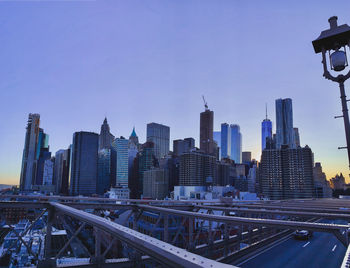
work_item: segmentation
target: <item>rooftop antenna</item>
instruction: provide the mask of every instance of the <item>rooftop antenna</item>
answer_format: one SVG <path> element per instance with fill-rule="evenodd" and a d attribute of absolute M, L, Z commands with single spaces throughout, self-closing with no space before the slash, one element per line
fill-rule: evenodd
<path fill-rule="evenodd" d="M 266 121 L 268 119 L 267 110 L 267 103 L 265 103 L 266 109 Z"/>
<path fill-rule="evenodd" d="M 205 109 L 208 110 L 208 106 L 204 96 L 203 94 L 202 96 L 204 103 Z"/>

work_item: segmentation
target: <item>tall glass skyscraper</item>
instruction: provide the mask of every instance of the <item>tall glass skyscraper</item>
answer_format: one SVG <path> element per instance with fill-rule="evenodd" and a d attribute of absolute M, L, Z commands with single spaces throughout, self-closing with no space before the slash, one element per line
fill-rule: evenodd
<path fill-rule="evenodd" d="M 267 118 L 267 114 L 266 113 L 266 118 L 262 121 L 261 125 L 262 133 L 262 152 L 266 147 L 266 139 L 268 138 L 272 139 L 272 122 Z"/>
<path fill-rule="evenodd" d="M 231 133 L 229 124 L 225 123 L 222 123 L 221 126 L 221 145 L 220 143 L 221 151 L 221 158 L 230 158 L 231 156 Z"/>
<path fill-rule="evenodd" d="M 40 114 L 29 114 L 27 126 L 26 130 L 25 143 L 23 152 L 21 172 L 20 183 L 20 191 L 26 190 L 30 190 L 32 185 L 34 182 L 36 173 L 37 157 L 38 156 L 37 151 L 40 130 L 39 126 L 40 122 Z"/>
<path fill-rule="evenodd" d="M 69 170 L 70 168 L 70 148 L 69 148 L 65 150 L 58 150 L 55 155 L 54 177 L 54 183 L 56 187 L 56 193 L 59 194 L 67 195 L 68 193 Z"/>
<path fill-rule="evenodd" d="M 129 140 L 124 138 L 125 137 L 121 137 L 115 139 L 112 144 L 112 149 L 115 150 L 116 154 L 116 177 L 115 186 L 129 187 L 128 186 L 128 160 L 129 156 L 128 152 Z"/>
<path fill-rule="evenodd" d="M 111 185 L 111 149 L 100 149 L 98 153 L 98 170 L 97 189 L 97 193 L 101 195 L 103 195 L 106 191 L 110 189 Z"/>
<path fill-rule="evenodd" d="M 154 143 L 154 154 L 158 160 L 159 160 L 167 155 L 168 155 L 169 151 L 170 139 L 170 128 L 167 126 L 160 124 L 154 123 L 151 123 L 147 124 L 147 141 L 150 141 Z"/>
<path fill-rule="evenodd" d="M 239 125 L 233 124 L 230 125 L 231 135 L 231 159 L 235 161 L 235 163 L 241 163 L 242 147 L 242 136 L 240 132 L 240 128 Z"/>
<path fill-rule="evenodd" d="M 293 125 L 293 119 L 292 100 L 289 98 L 286 99 L 278 99 L 275 101 L 276 109 L 276 149 L 280 149 L 282 144 L 283 145 L 288 145 L 290 149 L 291 148 L 296 148 L 295 141 Z"/>
<path fill-rule="evenodd" d="M 73 136 L 72 153 L 71 165 L 70 190 L 71 195 L 91 195 L 96 193 L 97 181 L 98 152 L 99 136 L 97 133 L 87 132 L 80 131 L 82 132 L 75 132 Z"/>

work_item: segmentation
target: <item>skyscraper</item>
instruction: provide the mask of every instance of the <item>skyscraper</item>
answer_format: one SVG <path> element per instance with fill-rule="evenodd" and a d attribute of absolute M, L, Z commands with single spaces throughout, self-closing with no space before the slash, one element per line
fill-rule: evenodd
<path fill-rule="evenodd" d="M 134 169 L 138 168 L 137 177 L 136 175 L 133 179 L 133 188 L 136 189 L 131 192 L 135 192 L 138 199 L 142 195 L 143 191 L 143 175 L 146 170 L 148 170 L 152 167 L 159 167 L 159 163 L 157 158 L 154 155 L 154 143 L 150 141 L 148 141 L 141 146 L 141 149 L 138 155 L 135 159 L 137 161 L 138 159 L 138 165 L 135 165 Z M 134 160 L 134 164 L 136 164 L 135 162 Z"/>
<path fill-rule="evenodd" d="M 53 177 L 54 167 L 55 157 L 48 159 L 44 161 L 43 178 L 42 186 L 43 185 L 53 185 Z"/>
<path fill-rule="evenodd" d="M 219 161 L 221 157 L 221 131 L 214 131 L 213 134 L 213 139 L 215 144 L 216 142 L 217 148 L 217 152 L 219 156 L 220 157 L 217 157 Z"/>
<path fill-rule="evenodd" d="M 111 149 L 100 149 L 98 153 L 98 169 L 97 188 L 97 192 L 99 195 L 103 195 L 106 191 L 110 189 L 111 185 L 111 179 L 112 181 L 111 174 Z"/>
<path fill-rule="evenodd" d="M 294 128 L 293 131 L 294 129 L 294 138 L 295 146 L 298 147 L 300 146 L 300 137 L 298 128 Z"/>
<path fill-rule="evenodd" d="M 138 137 L 135 131 L 135 127 L 134 126 L 131 134 L 129 137 L 129 144 L 132 143 L 134 143 L 137 147 L 139 146 L 139 142 Z"/>
<path fill-rule="evenodd" d="M 39 137 L 39 133 L 40 115 L 38 114 L 29 114 L 27 126 L 26 131 L 25 141 L 22 160 L 21 174 L 20 181 L 20 190 L 24 191 L 25 190 L 30 190 L 32 185 L 34 182 L 36 173 L 37 155 L 37 149 Z"/>
<path fill-rule="evenodd" d="M 138 136 L 136 135 L 135 128 L 133 128 L 133 130 L 129 138 L 128 149 L 128 172 L 129 182 L 132 178 L 132 170 L 134 162 L 134 160 L 136 157 L 139 150 L 139 145 Z"/>
<path fill-rule="evenodd" d="M 128 150 L 129 140 L 125 139 L 124 137 L 120 137 L 115 139 L 112 144 L 112 149 L 115 150 L 116 154 L 116 171 L 115 186 L 120 187 L 128 187 L 128 167 L 129 169 L 128 160 Z"/>
<path fill-rule="evenodd" d="M 99 150 L 104 149 L 109 149 L 114 139 L 114 137 L 110 132 L 110 128 L 108 123 L 107 122 L 107 118 L 105 118 L 103 124 L 101 125 L 101 129 L 99 137 Z"/>
<path fill-rule="evenodd" d="M 43 181 L 44 167 L 46 160 L 52 159 L 51 158 L 51 152 L 48 151 L 48 148 L 41 148 L 41 150 L 39 158 L 37 160 L 36 171 L 35 180 L 33 183 L 33 184 L 38 185 L 43 185 Z"/>
<path fill-rule="evenodd" d="M 195 140 L 192 138 L 186 138 L 183 140 L 179 139 L 173 141 L 173 152 L 174 156 L 179 156 L 184 153 L 186 152 L 190 152 L 191 150 L 195 148 Z"/>
<path fill-rule="evenodd" d="M 67 195 L 68 193 L 69 170 L 70 168 L 70 148 L 69 148 L 65 150 L 60 150 L 56 152 L 55 156 L 54 175 L 54 183 L 56 187 L 56 193 L 59 194 Z"/>
<path fill-rule="evenodd" d="M 206 107 L 204 112 L 200 113 L 200 149 L 203 153 L 215 155 L 216 154 L 214 142 L 213 137 L 213 131 L 214 113 L 215 112 L 211 111 Z"/>
<path fill-rule="evenodd" d="M 251 162 L 251 152 L 245 151 L 247 152 L 242 152 L 242 163 L 247 163 Z"/>
<path fill-rule="evenodd" d="M 225 123 L 222 123 L 221 126 L 221 147 L 221 158 L 230 158 L 231 156 L 231 133 L 229 124 Z"/>
<path fill-rule="evenodd" d="M 291 148 L 296 148 L 295 141 L 293 125 L 293 119 L 292 100 L 289 98 L 285 99 L 278 99 L 275 101 L 276 107 L 276 149 L 280 149 L 282 145 L 287 145 Z"/>
<path fill-rule="evenodd" d="M 192 151 L 194 152 L 185 153 L 180 156 L 179 177 L 179 184 L 183 186 L 204 186 L 208 184 L 212 184 L 212 183 L 217 181 L 217 174 L 216 157 L 213 155 L 205 154 L 202 152 L 198 152 Z"/>
<path fill-rule="evenodd" d="M 262 121 L 261 126 L 262 132 L 262 141 L 261 145 L 262 151 L 266 148 L 267 138 L 270 143 L 272 140 L 272 122 L 268 119 L 267 112 L 267 107 L 266 109 L 266 118 Z"/>
<path fill-rule="evenodd" d="M 157 168 L 153 168 L 144 172 L 143 185 L 143 197 L 161 200 L 165 198 L 168 194 L 169 175 L 167 169 Z"/>
<path fill-rule="evenodd" d="M 161 124 L 155 123 L 150 123 L 148 124 L 147 125 L 147 141 L 150 141 L 154 143 L 154 154 L 158 160 L 164 157 L 169 153 L 170 135 L 170 127 Z"/>
<path fill-rule="evenodd" d="M 72 150 L 70 188 L 70 193 L 73 195 L 91 195 L 96 193 L 97 181 L 98 148 L 99 142 L 99 135 L 95 133 L 82 131 L 80 132 L 75 132 L 73 136 Z"/>
<path fill-rule="evenodd" d="M 239 125 L 233 124 L 230 125 L 231 139 L 231 159 L 235 161 L 235 163 L 241 163 L 242 151 L 242 136 L 240 132 L 240 128 Z"/>
<path fill-rule="evenodd" d="M 36 153 L 36 158 L 37 162 L 36 169 L 35 182 L 34 180 L 33 184 L 38 185 L 43 185 L 43 184 L 44 162 L 49 159 L 51 158 L 51 152 L 49 152 L 49 144 L 48 146 L 49 135 L 45 133 L 43 129 L 39 127 L 39 134 Z"/>
<path fill-rule="evenodd" d="M 290 148 L 286 145 L 282 145 L 281 149 L 267 149 L 263 150 L 259 168 L 260 172 L 260 184 L 263 194 L 271 199 L 284 199 L 307 198 L 312 198 L 314 194 L 313 169 L 313 154 L 310 148 L 307 146 L 294 149 Z"/>

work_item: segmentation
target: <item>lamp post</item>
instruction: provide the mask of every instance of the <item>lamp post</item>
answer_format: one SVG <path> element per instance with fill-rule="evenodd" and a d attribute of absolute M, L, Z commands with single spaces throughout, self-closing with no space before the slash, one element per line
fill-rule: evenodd
<path fill-rule="evenodd" d="M 349 100 L 346 99 L 344 83 L 350 76 L 350 70 L 345 74 L 341 74 L 334 76 L 328 71 L 326 55 L 328 52 L 330 69 L 336 72 L 343 71 L 348 65 L 346 52 L 350 47 L 350 27 L 346 24 L 338 26 L 337 21 L 338 17 L 334 16 L 328 19 L 330 25 L 330 29 L 321 32 L 320 36 L 316 40 L 312 41 L 313 46 L 316 54 L 322 52 L 323 75 L 325 78 L 338 83 L 340 90 L 340 94 L 343 116 L 336 116 L 335 118 L 343 117 L 346 137 L 347 146 L 345 147 L 338 147 L 338 149 L 344 149 L 346 148 L 348 153 L 349 167 L 350 169 L 350 127 L 347 103 Z"/>

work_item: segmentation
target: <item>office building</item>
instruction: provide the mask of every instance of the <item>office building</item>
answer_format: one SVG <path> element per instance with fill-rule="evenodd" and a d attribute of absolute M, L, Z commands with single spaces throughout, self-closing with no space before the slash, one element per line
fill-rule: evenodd
<path fill-rule="evenodd" d="M 39 128 L 39 133 L 37 146 L 36 153 L 36 160 L 37 162 L 35 176 L 35 180 L 32 185 L 43 185 L 43 181 L 44 163 L 46 160 L 51 158 L 51 154 L 49 151 L 49 144 L 48 146 L 49 139 L 49 135 L 45 133 L 43 129 Z"/>
<path fill-rule="evenodd" d="M 110 128 L 106 118 L 105 118 L 103 123 L 101 126 L 101 128 L 99 138 L 99 150 L 104 149 L 109 149 L 114 139 L 114 137 L 110 132 Z"/>
<path fill-rule="evenodd" d="M 169 180 L 168 187 L 168 193 L 174 191 L 174 187 L 178 185 L 179 185 L 179 157 L 178 157 L 173 154 L 174 155 L 169 155 L 161 160 L 159 164 L 160 168 L 164 169 L 168 171 Z"/>
<path fill-rule="evenodd" d="M 111 165 L 112 164 L 111 159 L 111 150 L 113 149 L 100 149 L 98 153 L 98 169 L 97 190 L 97 194 L 102 195 L 107 192 L 110 188 L 111 186 L 111 181 L 115 178 L 112 178 Z"/>
<path fill-rule="evenodd" d="M 55 155 L 54 177 L 54 182 L 56 189 L 56 193 L 59 194 L 64 195 L 68 195 L 69 169 L 70 171 L 70 153 L 71 151 L 69 147 L 68 149 L 64 150 L 64 149 L 57 151 Z"/>
<path fill-rule="evenodd" d="M 153 150 L 154 146 L 154 142 L 146 142 L 140 146 L 140 150 L 134 160 L 132 166 L 129 184 L 130 192 L 130 198 L 141 198 L 143 191 L 143 175 L 145 171 L 153 167 L 159 167 L 158 161 L 154 155 Z"/>
<path fill-rule="evenodd" d="M 219 162 L 217 162 L 217 181 L 213 184 L 219 186 L 223 186 L 230 185 L 232 181 L 230 181 L 230 175 L 232 167 L 233 166 L 229 163 L 223 160 Z"/>
<path fill-rule="evenodd" d="M 214 143 L 216 143 L 217 148 L 218 152 L 217 152 L 219 156 L 218 160 L 222 159 L 221 158 L 221 131 L 214 131 L 213 133 L 213 137 Z"/>
<path fill-rule="evenodd" d="M 291 148 L 296 148 L 295 141 L 293 123 L 293 117 L 292 100 L 289 98 L 285 99 L 278 99 L 275 101 L 276 107 L 276 149 L 280 149 L 282 145 L 287 145 Z"/>
<path fill-rule="evenodd" d="M 200 113 L 200 151 L 206 154 L 216 155 L 216 150 L 213 137 L 213 130 L 214 116 L 214 112 L 209 110 L 206 106 L 205 112 Z"/>
<path fill-rule="evenodd" d="M 22 159 L 21 173 L 20 180 L 20 191 L 26 191 L 31 190 L 31 187 L 34 182 L 35 178 L 36 171 L 37 157 L 37 149 L 39 137 L 39 133 L 40 115 L 38 114 L 29 114 L 28 119 L 26 130 L 25 141 Z"/>
<path fill-rule="evenodd" d="M 184 153 L 189 152 L 195 148 L 195 140 L 192 138 L 184 138 L 186 139 L 181 140 L 183 139 L 174 140 L 173 143 L 173 152 L 174 156 L 179 156 Z"/>
<path fill-rule="evenodd" d="M 75 132 L 73 136 L 72 150 L 70 186 L 70 191 L 71 195 L 89 195 L 96 194 L 97 180 L 98 153 L 99 139 L 99 135 L 95 133 L 82 131 L 80 132 Z"/>
<path fill-rule="evenodd" d="M 300 147 L 300 137 L 298 128 L 293 128 L 294 132 L 294 142 L 296 147 Z"/>
<path fill-rule="evenodd" d="M 166 197 L 168 196 L 168 187 L 169 181 L 168 170 L 159 168 L 152 168 L 152 169 L 145 171 L 143 177 L 143 198 L 148 198 L 162 200 Z"/>
<path fill-rule="evenodd" d="M 247 152 L 242 152 L 242 163 L 247 163 L 251 162 L 252 158 L 251 160 L 251 152 L 245 151 Z"/>
<path fill-rule="evenodd" d="M 256 193 L 258 189 L 257 178 L 258 173 L 257 168 L 257 164 L 255 163 L 249 170 L 247 178 L 248 184 L 248 191 L 251 193 Z"/>
<path fill-rule="evenodd" d="M 35 181 L 33 184 L 34 185 L 43 185 L 43 179 L 44 169 L 44 165 L 46 160 L 51 159 L 51 152 L 48 151 L 48 148 L 41 148 L 41 150 L 39 158 L 37 160 L 36 170 Z"/>
<path fill-rule="evenodd" d="M 338 175 L 337 173 L 335 177 L 331 178 L 330 183 L 331 188 L 335 190 L 345 190 L 346 188 L 346 184 L 345 179 L 342 173 L 341 173 Z"/>
<path fill-rule="evenodd" d="M 220 137 L 221 145 L 220 143 L 221 158 L 231 158 L 231 141 L 232 143 L 231 134 L 231 130 L 229 124 L 225 123 L 222 123 L 221 126 L 221 139 Z"/>
<path fill-rule="evenodd" d="M 312 198 L 314 194 L 313 167 L 313 154 L 311 150 L 308 146 L 291 149 L 288 145 L 284 145 L 281 149 L 265 149 L 262 153 L 261 162 L 259 167 L 260 177 L 260 185 L 263 195 L 271 199 L 285 199 L 308 198 Z"/>
<path fill-rule="evenodd" d="M 235 161 L 235 163 L 241 163 L 242 151 L 242 136 L 240 132 L 240 128 L 239 125 L 233 124 L 230 125 L 231 139 L 231 159 Z"/>
<path fill-rule="evenodd" d="M 272 123 L 269 118 L 268 120 L 267 114 L 267 110 L 266 112 L 266 118 L 262 121 L 261 125 L 262 141 L 261 150 L 263 151 L 266 147 L 267 149 L 267 142 L 270 142 L 271 145 L 272 137 Z"/>
<path fill-rule="evenodd" d="M 154 143 L 154 154 L 155 156 L 158 160 L 164 157 L 169 154 L 170 136 L 170 127 L 161 124 L 155 123 L 151 123 L 147 124 L 147 141 L 150 141 Z"/>
<path fill-rule="evenodd" d="M 192 151 L 194 152 L 185 153 L 180 156 L 179 164 L 180 162 L 179 171 L 179 181 L 180 185 L 185 186 L 202 186 L 211 185 L 217 181 L 217 174 L 216 157 L 213 155 L 205 154 L 199 151 Z"/>
<path fill-rule="evenodd" d="M 135 130 L 135 128 L 134 126 L 131 134 L 129 137 L 129 143 L 132 143 L 136 145 L 138 149 L 139 145 L 139 142 L 138 137 Z"/>
<path fill-rule="evenodd" d="M 116 155 L 116 162 L 115 166 L 116 166 L 115 186 L 118 187 L 128 187 L 129 157 L 128 146 L 129 148 L 129 140 L 125 139 L 124 137 L 120 137 L 115 139 L 112 144 L 112 150 L 114 150 Z"/>
<path fill-rule="evenodd" d="M 128 149 L 128 173 L 129 180 L 130 182 L 131 177 L 134 160 L 136 157 L 139 150 L 139 146 L 138 137 L 136 134 L 135 129 L 134 127 L 133 130 L 129 138 Z"/>
<path fill-rule="evenodd" d="M 45 160 L 44 164 L 43 175 L 43 181 L 42 185 L 53 185 L 53 178 L 54 168 L 55 158 L 52 158 Z"/>
<path fill-rule="evenodd" d="M 326 177 L 326 174 L 323 172 L 321 164 L 322 163 L 316 162 L 314 167 L 313 168 L 313 176 L 315 188 L 315 197 L 318 198 L 331 198 L 332 196 L 332 191 L 330 187 L 330 184 Z"/>

